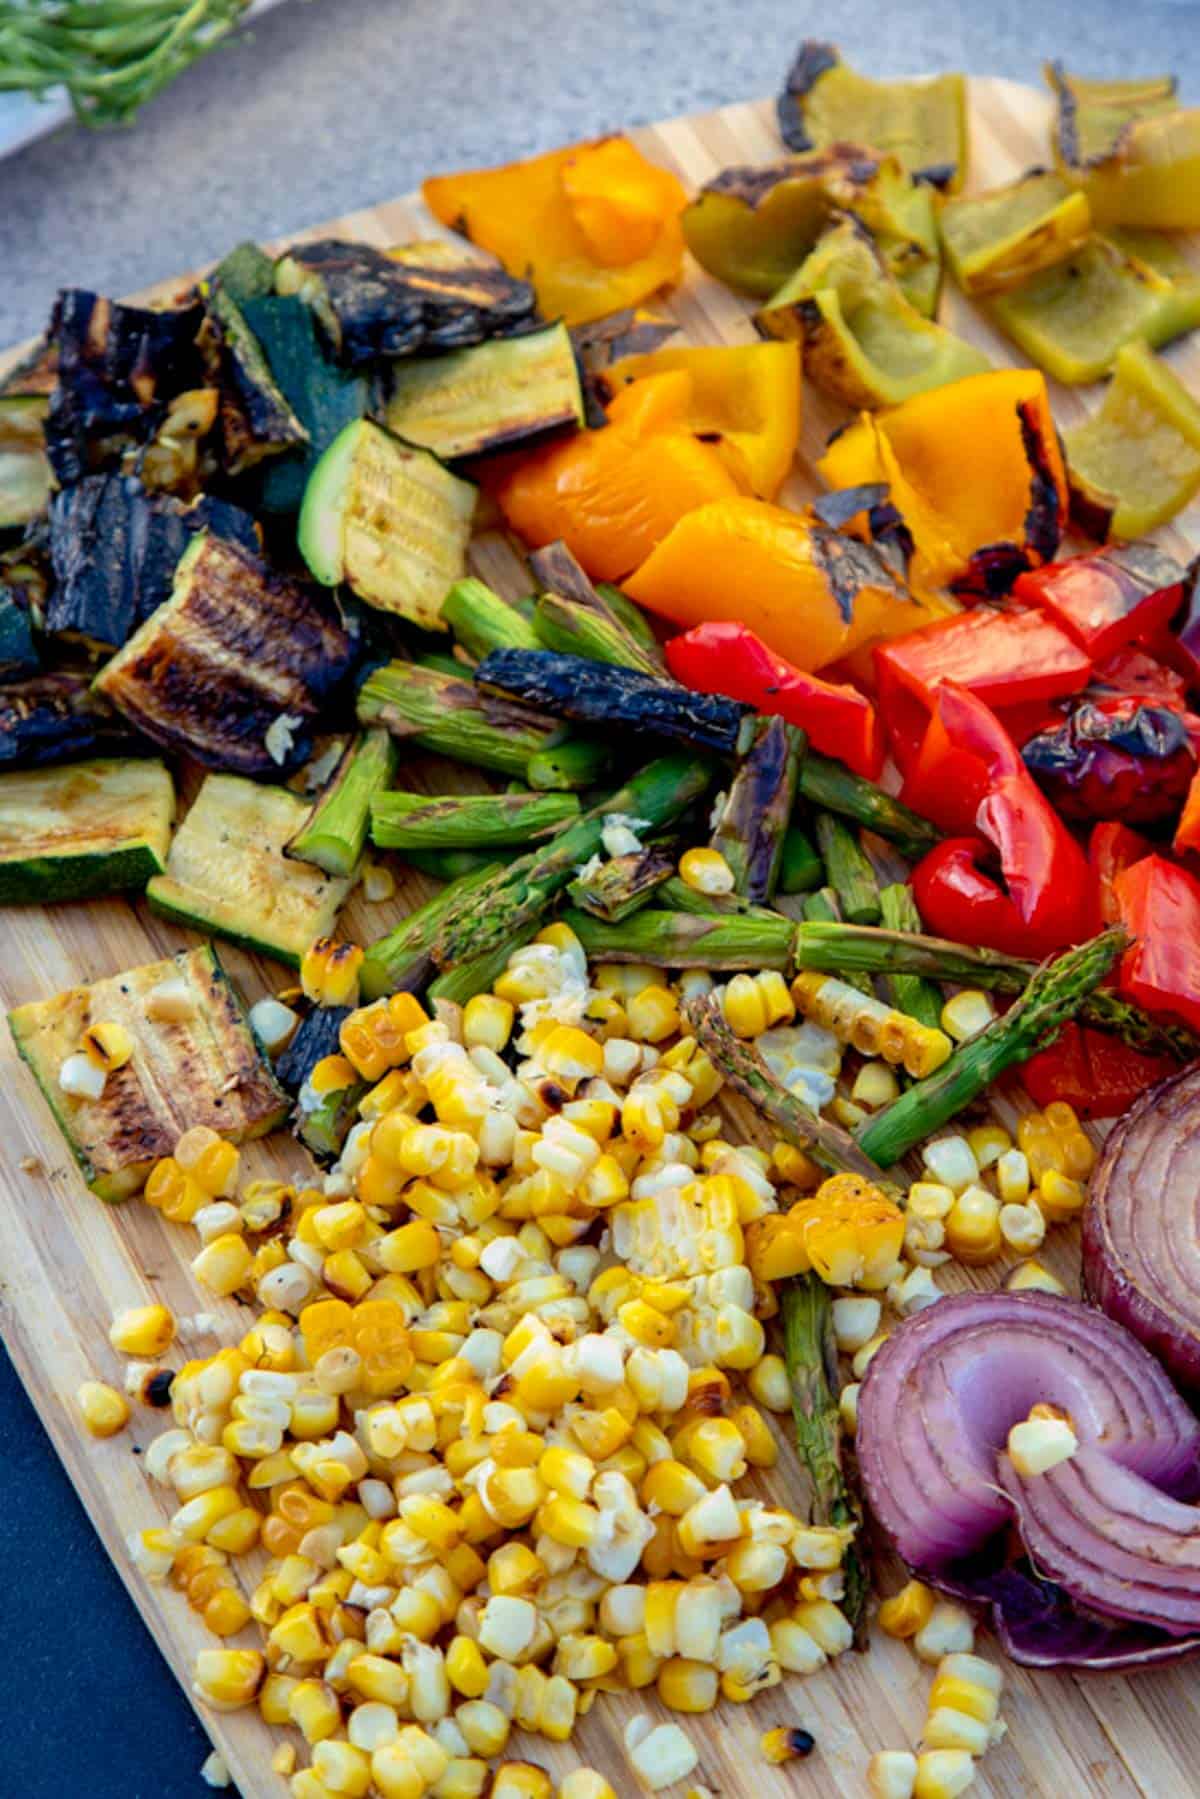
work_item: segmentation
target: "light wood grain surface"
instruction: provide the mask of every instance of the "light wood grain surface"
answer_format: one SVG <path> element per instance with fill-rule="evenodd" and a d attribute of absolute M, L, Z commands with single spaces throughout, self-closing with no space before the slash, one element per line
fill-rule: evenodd
<path fill-rule="evenodd" d="M 32 1081 L 3 1031 L 0 1046 L 0 1331 L 56 1448 L 148 1627 L 186 1691 L 196 1650 L 213 1642 L 172 1587 L 151 1588 L 128 1567 L 124 1536 L 168 1515 L 167 1494 L 144 1479 L 137 1455 L 166 1424 L 162 1414 L 140 1409 L 130 1430 L 101 1445 L 80 1434 L 71 1397 L 85 1376 L 121 1381 L 120 1360 L 106 1343 L 109 1319 L 122 1306 L 160 1298 L 184 1321 L 207 1311 L 220 1317 L 220 1335 L 200 1336 L 185 1327 L 173 1359 L 210 1353 L 243 1332 L 250 1312 L 233 1302 L 215 1302 L 195 1286 L 187 1267 L 197 1239 L 137 1201 L 109 1209 L 85 1189 Z M 1189 1799 L 1200 1791 L 1200 1694 L 1194 1670 L 1186 1666 L 1128 1677 L 1037 1674 L 1008 1668 L 1003 1711 L 1010 1734 L 983 1762 L 973 1792 L 996 1799 Z M 702 1753 L 695 1780 L 726 1796 L 755 1794 L 764 1799 L 859 1799 L 870 1753 L 914 1745 L 924 1717 L 928 1674 L 906 1647 L 876 1634 L 869 1655 L 848 1655 L 814 1678 L 793 1677 L 752 1704 L 682 1721 Z M 6 1008 L 171 952 L 194 938 L 150 915 L 143 903 L 113 902 L 0 912 L 0 999 Z M 756 103 L 634 132 L 643 149 L 695 186 L 729 163 L 765 161 L 781 154 L 771 106 Z M 1012 82 L 971 82 L 972 188 L 987 187 L 1047 158 L 1048 100 Z M 526 1738 L 520 1751 L 560 1775 L 584 1761 L 602 1769 L 622 1798 L 638 1790 L 621 1746 L 622 1727 L 636 1713 L 668 1717 L 651 1692 L 599 1700 L 565 1747 Z M 245 1799 L 282 1799 L 287 1785 L 268 1768 L 279 1735 L 248 1712 L 202 1716 Z M 695 343 L 753 341 L 747 305 L 693 268 L 667 307 Z M 417 201 L 403 199 L 315 228 L 383 245 L 436 230 Z M 394 902 L 368 907 L 357 894 L 344 914 L 344 933 L 365 943 L 433 890 L 423 878 L 406 872 Z M 798 501 L 814 490 L 811 466 L 842 411 L 818 392 L 807 390 L 800 460 L 785 496 Z M 761 1759 L 757 1739 L 770 1726 L 794 1721 L 813 1729 L 819 1749 L 809 1761 L 772 1769 Z M 472 548 L 475 571 L 515 598 L 529 586 L 511 544 L 489 533 Z M 220 955 L 250 1001 L 284 983 L 284 970 L 224 947 Z M 435 792 L 482 787 L 472 773 L 424 758 L 404 765 L 402 781 Z M 244 1151 L 250 1173 L 300 1173 L 303 1153 L 285 1135 Z M 943 315 L 1001 362 L 1015 360 L 998 337 L 953 293 Z M 1076 1233 L 1057 1229 L 1045 1259 L 1073 1284 L 1078 1272 Z M 1057 391 L 1053 401 L 1059 425 L 1066 427 L 1095 399 L 1095 390 Z M 1179 553 L 1200 537 L 1200 506 L 1194 505 L 1162 539 Z M 786 1444 L 780 1465 L 760 1486 L 786 1503 L 793 1466 Z M 1169 353 L 1179 372 L 1200 386 L 1200 349 L 1186 344 Z M 945 1285 L 994 1285 L 1005 1271 L 998 1265 L 974 1275 L 952 1269 Z M 749 1132 L 754 1119 L 740 1102 L 729 1108 Z M 72 276 L 67 247 L 61 275 Z"/>

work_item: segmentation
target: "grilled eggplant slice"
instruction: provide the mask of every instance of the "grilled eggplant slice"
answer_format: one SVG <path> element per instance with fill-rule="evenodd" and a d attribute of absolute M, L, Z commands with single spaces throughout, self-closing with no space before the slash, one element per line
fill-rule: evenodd
<path fill-rule="evenodd" d="M 230 775 L 209 775 L 177 832 L 168 855 L 166 872 L 150 881 L 146 894 L 154 911 L 189 927 L 223 937 L 296 967 L 314 939 L 330 934 L 338 912 L 352 885 L 352 878 L 333 877 L 308 864 L 285 858 L 285 847 L 301 828 L 310 810 L 303 800 L 285 788 L 268 786 Z"/>
<path fill-rule="evenodd" d="M 306 445 L 309 436 L 278 386 L 262 348 L 236 301 L 215 281 L 200 284 L 207 319 L 199 340 L 210 374 L 220 393 L 220 422 L 223 466 L 228 475 L 240 475 L 263 460 Z"/>
<path fill-rule="evenodd" d="M 572 342 L 562 323 L 513 338 L 496 340 L 431 359 L 412 359 L 394 364 L 385 423 L 400 437 L 448 460 L 512 447 L 556 431 L 581 427 L 584 421 L 583 397 Z"/>
<path fill-rule="evenodd" d="M 211 946 L 207 945 L 19 1007 L 9 1013 L 9 1024 L 18 1053 L 31 1070 L 89 1187 L 101 1198 L 114 1203 L 139 1192 L 156 1160 L 170 1154 L 183 1131 L 204 1124 L 235 1143 L 267 1134 L 285 1121 L 288 1101 L 254 1039 L 243 1006 Z M 98 1022 L 117 1022 L 127 1030 L 136 1045 L 131 1060 L 109 1076 L 99 1101 L 68 1097 L 58 1083 L 65 1059 L 79 1051 L 85 1031 Z M 184 987 L 192 1007 L 185 1017 L 156 1018 L 149 996 L 167 982 Z"/>
<path fill-rule="evenodd" d="M 465 558 L 476 498 L 475 487 L 453 475 L 427 450 L 405 444 L 366 418 L 347 426 L 329 447 L 309 477 L 298 525 L 298 546 L 315 578 L 329 587 L 344 580 L 368 604 L 396 614 L 425 629 L 446 631 L 440 608 L 448 588 L 465 573 Z"/>
<path fill-rule="evenodd" d="M 280 294 L 298 294 L 312 306 L 338 356 L 353 367 L 378 359 L 460 348 L 528 329 L 536 317 L 536 296 L 531 285 L 471 256 L 429 256 L 422 245 L 389 255 L 367 244 L 321 240 L 293 247 L 277 264 L 276 287 Z"/>
<path fill-rule="evenodd" d="M 135 476 L 93 475 L 56 494 L 50 508 L 50 549 L 56 582 L 47 602 L 45 626 L 47 633 L 107 654 L 123 646 L 133 631 L 170 597 L 179 561 L 195 533 L 208 530 L 253 552 L 259 547 L 254 519 L 228 502 L 204 497 L 188 508 L 171 496 L 148 493 Z"/>
<path fill-rule="evenodd" d="M 94 693 L 87 677 L 63 672 L 46 674 L 0 688 L 0 769 L 48 766 L 89 756 L 144 753 L 150 747 Z"/>
<path fill-rule="evenodd" d="M 96 677 L 95 688 L 157 744 L 192 755 L 205 766 L 267 777 L 297 766 L 307 755 L 310 724 L 354 662 L 354 648 L 328 597 L 275 572 L 242 547 L 206 531 L 195 536 L 177 567 L 171 596 L 145 622 Z"/>
<path fill-rule="evenodd" d="M 306 432 L 305 446 L 268 460 L 261 469 L 260 503 L 265 512 L 294 516 L 299 510 L 309 473 L 343 427 L 364 415 L 371 395 L 367 378 L 339 366 L 328 357 L 322 347 L 311 311 L 300 298 L 271 295 L 247 300 L 242 312 L 261 347 L 280 390 Z"/>
<path fill-rule="evenodd" d="M 0 584 L 0 684 L 36 674 L 40 666 L 33 638 L 30 608 L 23 594 L 15 586 Z"/>
<path fill-rule="evenodd" d="M 372 796 L 389 788 L 397 770 L 398 752 L 394 738 L 384 729 L 369 730 L 347 746 L 326 786 L 319 794 L 300 830 L 285 846 L 285 855 L 312 864 L 332 875 L 352 876 L 356 870 L 366 841 Z"/>
<path fill-rule="evenodd" d="M 0 396 L 0 531 L 27 525 L 45 510 L 51 490 L 51 471 L 45 448 L 44 425 L 49 409 L 49 399 L 39 395 Z"/>
<path fill-rule="evenodd" d="M 199 306 L 160 312 L 118 304 L 86 290 L 67 289 L 58 293 L 49 333 L 57 354 L 58 382 L 51 396 L 45 431 L 47 455 L 60 486 L 68 486 L 92 471 L 113 465 L 130 446 L 144 443 L 154 432 L 166 402 L 183 391 L 201 385 L 203 372 L 196 340 L 204 316 Z"/>
<path fill-rule="evenodd" d="M 94 760 L 64 767 L 0 774 L 0 904 L 45 903 L 90 898 L 109 893 L 144 889 L 150 877 L 163 871 L 176 807 L 171 775 L 161 761 Z"/>

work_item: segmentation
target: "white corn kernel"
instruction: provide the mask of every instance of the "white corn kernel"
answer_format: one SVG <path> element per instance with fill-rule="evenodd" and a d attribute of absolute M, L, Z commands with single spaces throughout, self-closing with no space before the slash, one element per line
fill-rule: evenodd
<path fill-rule="evenodd" d="M 299 1015 L 289 1007 L 270 996 L 257 1002 L 250 1010 L 248 1017 L 251 1028 L 267 1055 L 273 1057 L 287 1045 L 299 1024 Z"/>
<path fill-rule="evenodd" d="M 1042 1246 L 1046 1232 L 1046 1220 L 1035 1203 L 1006 1203 L 1000 1208 L 999 1225 L 1002 1237 L 1009 1248 L 1021 1254 L 1030 1254 Z"/>
<path fill-rule="evenodd" d="M 898 1281 L 888 1287 L 887 1296 L 891 1306 L 903 1316 L 911 1316 L 933 1304 L 944 1295 L 934 1282 L 929 1267 L 918 1266 L 911 1269 Z"/>
<path fill-rule="evenodd" d="M 699 1758 L 697 1750 L 678 1725 L 664 1724 L 652 1729 L 631 1747 L 627 1744 L 631 1764 L 642 1783 L 652 1791 L 656 1791 L 686 1777 L 697 1765 Z"/>
<path fill-rule="evenodd" d="M 957 1042 L 962 1043 L 977 1035 L 995 1021 L 996 1012 L 991 996 L 985 991 L 977 989 L 963 989 L 948 1000 L 943 1006 L 940 1019 L 942 1029 Z"/>
<path fill-rule="evenodd" d="M 1031 1417 L 1013 1426 L 1008 1435 L 1007 1449 L 1014 1471 L 1023 1478 L 1041 1475 L 1074 1455 L 1078 1448 L 1078 1438 L 1068 1417 L 1043 1416 Z"/>
<path fill-rule="evenodd" d="M 882 1314 L 882 1307 L 879 1300 L 868 1296 L 841 1297 L 833 1301 L 832 1310 L 834 1334 L 838 1349 L 844 1353 L 851 1353 L 862 1348 L 878 1331 Z"/>
<path fill-rule="evenodd" d="M 917 1756 L 907 1751 L 881 1751 L 871 1757 L 867 1770 L 868 1787 L 873 1799 L 912 1799 L 917 1773 Z"/>
<path fill-rule="evenodd" d="M 63 1092 L 73 1098 L 95 1102 L 102 1098 L 106 1083 L 106 1073 L 82 1052 L 66 1057 L 59 1070 L 58 1083 Z"/>
<path fill-rule="evenodd" d="M 912 1639 L 914 1649 L 920 1659 L 928 1663 L 937 1664 L 945 1656 L 955 1653 L 970 1653 L 974 1647 L 974 1623 L 966 1609 L 949 1600 L 939 1600 L 935 1604 L 927 1621 Z"/>
<path fill-rule="evenodd" d="M 977 1181 L 979 1173 L 977 1161 L 966 1137 L 954 1135 L 932 1140 L 922 1147 L 922 1160 L 934 1181 L 949 1187 L 956 1195 Z"/>

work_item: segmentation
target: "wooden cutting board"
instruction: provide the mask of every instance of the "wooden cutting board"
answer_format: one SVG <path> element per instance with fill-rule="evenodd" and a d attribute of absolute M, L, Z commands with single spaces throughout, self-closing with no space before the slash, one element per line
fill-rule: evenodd
<path fill-rule="evenodd" d="M 108 1208 L 85 1189 L 31 1079 L 0 1030 L 0 1331 L 43 1421 L 139 1611 L 186 1691 L 195 1653 L 213 1642 L 173 1587 L 150 1588 L 128 1565 L 126 1533 L 167 1518 L 170 1495 L 145 1480 L 137 1455 L 170 1420 L 140 1408 L 129 1430 L 101 1445 L 82 1434 L 73 1409 L 74 1390 L 89 1375 L 121 1383 L 122 1363 L 106 1342 L 113 1312 L 131 1304 L 161 1299 L 185 1322 L 173 1359 L 210 1354 L 245 1331 L 250 1312 L 233 1302 L 213 1302 L 189 1276 L 196 1234 L 167 1224 L 139 1200 Z M 1134 1678 L 1037 1674 L 1008 1667 L 1003 1708 L 1010 1734 L 983 1762 L 973 1792 L 1001 1799 L 1188 1799 L 1199 1791 L 1200 1705 L 1194 1668 L 1154 1671 Z M 701 1751 L 695 1780 L 723 1795 L 860 1799 L 867 1759 L 877 1749 L 915 1746 L 924 1718 L 929 1674 L 908 1648 L 876 1634 L 869 1655 L 848 1655 L 813 1679 L 790 1678 L 752 1704 L 680 1720 Z M 170 953 L 195 939 L 149 914 L 144 904 L 114 901 L 0 913 L 0 1001 L 6 1008 Z M 770 104 L 739 105 L 633 132 L 643 149 L 695 187 L 728 163 L 768 161 L 782 153 Z M 972 187 L 986 188 L 1048 158 L 1049 101 L 1036 91 L 998 79 L 971 81 Z M 622 1749 L 623 1726 L 633 1714 L 669 1717 L 651 1692 L 619 1698 L 601 1696 L 568 1746 L 531 1738 L 509 1748 L 561 1775 L 582 1762 L 601 1768 L 622 1798 L 639 1790 Z M 268 1768 L 279 1734 L 247 1712 L 201 1715 L 246 1799 L 283 1799 L 287 1785 Z M 693 343 L 752 341 L 747 305 L 693 268 L 667 305 Z M 435 230 L 417 199 L 386 203 L 313 230 L 387 244 Z M 430 893 L 432 885 L 412 873 L 387 905 L 367 906 L 357 895 L 344 914 L 345 934 L 366 943 Z M 843 413 L 820 393 L 808 390 L 799 465 L 787 496 L 798 501 L 814 491 L 811 464 Z M 819 1747 L 811 1760 L 774 1769 L 762 1761 L 757 1742 L 765 1728 L 795 1721 L 813 1729 Z M 479 539 L 471 559 L 478 573 L 515 598 L 528 588 L 512 547 L 495 534 Z M 223 947 L 221 956 L 251 1001 L 285 983 L 280 967 Z M 244 1153 L 250 1173 L 300 1173 L 303 1154 L 286 1135 Z M 426 758 L 403 771 L 432 792 L 485 786 L 472 773 Z M 1014 360 L 1004 343 L 952 292 L 945 316 L 1001 362 Z M 1045 1258 L 1073 1285 L 1078 1271 L 1077 1232 L 1054 1231 Z M 782 1432 L 783 1455 L 761 1490 L 786 1504 L 795 1467 Z M 1200 541 L 1200 504 L 1163 537 L 1180 555 Z M 1055 415 L 1064 427 L 1095 401 L 1095 391 L 1055 392 Z M 1200 338 L 1170 353 L 1177 370 L 1200 386 Z M 973 1273 L 948 1270 L 946 1286 L 996 1285 L 1004 1266 Z M 219 1334 L 199 1335 L 187 1321 L 206 1311 L 220 1317 Z"/>

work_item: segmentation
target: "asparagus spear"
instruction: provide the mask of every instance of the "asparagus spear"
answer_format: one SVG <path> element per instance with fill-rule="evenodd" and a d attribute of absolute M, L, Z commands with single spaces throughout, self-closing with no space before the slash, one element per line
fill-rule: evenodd
<path fill-rule="evenodd" d="M 498 650 L 488 655 L 476 670 L 476 680 L 485 691 L 497 692 L 538 705 L 557 716 L 602 727 L 609 732 L 639 731 L 692 746 L 733 754 L 738 747 L 740 726 L 749 709 L 740 703 L 717 696 L 699 694 L 641 671 L 601 664 L 582 657 L 547 651 Z"/>
<path fill-rule="evenodd" d="M 928 981 L 945 981 L 1006 992 L 1022 992 L 1037 971 L 1037 965 L 994 950 L 907 931 L 850 926 L 825 917 L 810 920 L 806 906 L 806 922 L 799 928 L 796 950 L 797 966 L 854 979 L 853 973 L 922 976 Z M 1133 1047 L 1148 1053 L 1172 1055 L 1184 1063 L 1200 1056 L 1200 1038 L 1184 1027 L 1154 1017 L 1109 988 L 1100 987 L 1085 996 L 1078 1013 L 1080 1021 L 1119 1036 Z"/>
<path fill-rule="evenodd" d="M 757 904 L 771 900 L 778 882 L 787 823 L 793 809 L 800 761 L 806 746 L 805 734 L 778 716 L 754 718 L 750 725 L 750 741 L 741 756 L 711 840 L 733 870 L 736 891 Z"/>
<path fill-rule="evenodd" d="M 575 794 L 529 793 L 465 795 L 431 799 L 412 793 L 395 791 L 375 795 L 371 803 L 371 836 L 377 846 L 390 849 L 437 849 L 461 847 L 475 848 L 528 843 L 579 816 L 581 806 Z"/>
<path fill-rule="evenodd" d="M 524 775 L 530 787 L 539 791 L 577 790 L 597 784 L 607 768 L 610 760 L 609 747 L 598 739 L 581 737 L 567 739 L 530 757 Z"/>
<path fill-rule="evenodd" d="M 851 819 L 893 842 L 908 859 L 917 860 L 940 840 L 935 826 L 882 790 L 837 762 L 809 750 L 801 765 L 799 781 L 800 794 L 813 805 Z"/>
<path fill-rule="evenodd" d="M 904 1094 L 868 1119 L 856 1133 L 861 1150 L 883 1166 L 890 1166 L 972 1101 L 1005 1070 L 1028 1059 L 1055 1031 L 1078 1011 L 1086 996 L 1102 981 L 1129 942 L 1125 932 L 1114 927 L 1038 969 L 1015 1004 L 977 1036 L 957 1048 L 939 1070 L 912 1085 Z"/>
<path fill-rule="evenodd" d="M 433 971 L 429 952 L 439 926 L 455 906 L 461 904 L 501 870 L 501 865 L 494 862 L 453 882 L 402 921 L 391 931 L 368 946 L 360 972 L 360 985 L 365 998 L 371 1000 L 404 988 L 414 990 L 423 985 Z"/>
<path fill-rule="evenodd" d="M 604 863 L 592 873 L 582 873 L 567 889 L 574 904 L 599 919 L 612 923 L 619 922 L 646 905 L 661 886 L 674 875 L 675 858 L 661 848 L 646 845 L 640 852 L 617 856 Z"/>
<path fill-rule="evenodd" d="M 522 614 L 476 577 L 466 577 L 453 584 L 443 601 L 442 616 L 460 645 L 474 658 L 481 659 L 492 649 L 506 647 L 533 649 L 539 647 L 538 635 Z"/>
<path fill-rule="evenodd" d="M 669 967 L 700 967 L 718 970 L 775 969 L 790 973 L 795 923 L 783 916 L 705 915 L 643 909 L 618 923 L 606 923 L 582 911 L 564 914 L 589 956 L 616 962 L 642 962 Z"/>
<path fill-rule="evenodd" d="M 806 896 L 802 903 L 802 915 L 805 922 L 839 924 L 840 918 L 836 897 L 831 887 L 822 887 Z M 847 968 L 840 968 L 836 971 L 844 981 L 864 993 L 874 992 L 872 982 L 867 976 L 852 972 Z M 797 967 L 810 966 L 797 957 Z"/>
<path fill-rule="evenodd" d="M 538 641 L 536 647 L 585 657 L 611 665 L 639 670 L 661 681 L 667 680 L 660 664 L 622 625 L 613 623 L 603 612 L 555 594 L 546 594 L 538 601 L 535 618 Z"/>
<path fill-rule="evenodd" d="M 797 1449 L 811 1486 L 805 1517 L 809 1523 L 842 1527 L 861 1524 L 860 1512 L 843 1466 L 838 1398 L 840 1387 L 830 1291 L 814 1272 L 781 1283 L 779 1295 Z M 842 1605 L 860 1646 L 865 1621 L 870 1578 L 858 1541 L 850 1543 L 843 1558 L 845 1593 Z"/>
<path fill-rule="evenodd" d="M 413 655 L 412 659 L 414 666 L 442 676 L 448 676 L 458 680 L 471 677 L 473 670 L 464 663 L 459 661 L 452 655 L 443 652 L 421 650 Z"/>
<path fill-rule="evenodd" d="M 611 586 L 596 587 L 565 544 L 559 541 L 533 553 L 530 558 L 530 569 L 546 594 L 582 607 L 606 623 L 609 643 L 623 642 L 627 654 L 621 660 L 628 666 L 642 669 L 667 680 L 661 651 L 645 617 L 631 600 Z"/>
<path fill-rule="evenodd" d="M 461 848 L 455 849 L 421 850 L 410 849 L 404 852 L 404 861 L 431 878 L 453 882 L 466 875 L 497 866 L 494 852 Z"/>
<path fill-rule="evenodd" d="M 890 1001 L 896 1008 L 930 1027 L 940 1027 L 942 996 L 940 989 L 930 981 L 917 975 L 894 972 L 884 976 L 883 985 Z M 880 893 L 882 923 L 889 930 L 906 933 L 921 933 L 922 921 L 910 886 L 905 881 L 886 886 Z"/>
<path fill-rule="evenodd" d="M 599 850 L 606 817 L 616 812 L 644 820 L 648 829 L 665 826 L 682 813 L 711 783 L 714 765 L 706 758 L 676 753 L 650 763 L 601 804 L 558 832 L 548 845 L 519 857 L 453 906 L 441 922 L 432 950 L 439 968 L 448 968 L 512 941 L 529 924 L 543 917 L 581 865 Z"/>
<path fill-rule="evenodd" d="M 389 785 L 396 772 L 397 756 L 395 744 L 386 731 L 374 728 L 349 743 L 327 784 L 318 795 L 303 825 L 285 846 L 284 855 L 316 865 L 334 876 L 348 876 L 356 868 L 365 844 L 372 796 Z"/>
<path fill-rule="evenodd" d="M 595 587 L 596 594 L 605 603 L 628 632 L 654 657 L 658 666 L 663 667 L 662 650 L 647 614 L 619 588 L 609 583 L 598 583 Z"/>
<path fill-rule="evenodd" d="M 824 884 L 826 873 L 820 855 L 805 832 L 793 823 L 785 832 L 779 873 L 778 890 L 786 895 L 811 892 Z"/>
<path fill-rule="evenodd" d="M 406 739 L 423 748 L 512 776 L 523 777 L 530 757 L 550 747 L 562 733 L 555 720 L 527 706 L 497 698 L 483 696 L 470 678 L 454 676 L 400 660 L 372 670 L 357 694 L 357 714 L 363 725 L 380 725 L 398 739 Z"/>
<path fill-rule="evenodd" d="M 664 883 L 657 897 L 659 905 L 669 911 L 706 916 L 717 914 L 735 914 L 775 921 L 782 915 L 774 909 L 757 906 L 740 894 L 706 895 L 689 886 L 675 874 Z"/>
<path fill-rule="evenodd" d="M 881 914 L 879 890 L 873 869 L 856 836 L 842 820 L 827 812 L 818 812 L 815 821 L 817 843 L 842 917 L 852 924 L 878 925 Z"/>
<path fill-rule="evenodd" d="M 730 1086 L 775 1126 L 784 1138 L 806 1151 L 816 1163 L 834 1173 L 851 1172 L 872 1182 L 888 1197 L 899 1201 L 898 1191 L 850 1132 L 825 1119 L 774 1077 L 754 1045 L 738 1038 L 729 1027 L 716 996 L 707 993 L 684 1001 L 684 1014 L 699 1043 Z"/>

